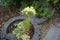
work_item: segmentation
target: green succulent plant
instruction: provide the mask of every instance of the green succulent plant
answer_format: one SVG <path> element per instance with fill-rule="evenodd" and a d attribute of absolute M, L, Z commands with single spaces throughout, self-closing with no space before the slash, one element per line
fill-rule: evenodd
<path fill-rule="evenodd" d="M 35 16 L 36 12 L 34 8 L 35 7 L 30 6 L 32 7 L 27 7 L 25 8 L 21 11 L 23 15 L 26 14 L 27 15 L 31 15 L 31 14 Z"/>
<path fill-rule="evenodd" d="M 22 37 L 21 36 L 25 34 L 24 30 L 25 31 L 29 31 L 30 25 L 31 27 L 30 21 L 30 17 L 27 17 L 26 19 L 21 22 L 17 24 L 17 29 L 16 27 L 12 33 L 15 34 L 18 40 Z M 30 37 L 31 36 L 27 37 L 30 38 Z M 27 34 L 26 36 L 28 36 Z M 22 39 L 24 39 L 23 37 Z M 27 40 L 26 38 L 25 40 Z"/>

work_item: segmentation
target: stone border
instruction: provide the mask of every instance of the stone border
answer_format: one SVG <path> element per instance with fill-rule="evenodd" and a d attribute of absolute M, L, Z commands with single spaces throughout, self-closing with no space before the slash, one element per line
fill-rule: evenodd
<path fill-rule="evenodd" d="M 4 26 L 2 27 L 2 32 L 1 32 L 1 39 L 4 39 L 5 40 L 7 37 L 6 37 L 8 35 L 10 37 L 10 40 L 12 40 L 14 38 L 15 40 L 16 38 L 14 36 L 12 36 L 13 34 L 11 34 L 9 35 L 9 33 L 7 35 L 6 32 L 9 25 L 13 22 L 17 20 L 24 20 L 26 17 L 25 16 L 17 16 L 17 17 L 14 17 L 10 19 L 4 24 Z M 39 31 L 39 25 L 37 25 L 37 23 L 34 22 L 34 19 L 31 17 L 31 20 L 30 20 L 35 30 L 34 30 L 34 35 L 33 35 L 33 38 L 31 40 L 39 40 L 40 31 Z M 11 36 L 12 36 L 13 38 L 11 39 Z M 11 35 L 11 36 L 10 36 Z"/>

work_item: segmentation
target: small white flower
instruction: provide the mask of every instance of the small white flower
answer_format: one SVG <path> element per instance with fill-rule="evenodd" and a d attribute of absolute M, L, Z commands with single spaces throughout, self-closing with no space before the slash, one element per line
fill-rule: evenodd
<path fill-rule="evenodd" d="M 36 13 L 35 9 L 31 6 L 32 7 L 27 7 L 21 11 L 23 14 L 28 14 L 32 13 L 34 16 Z"/>

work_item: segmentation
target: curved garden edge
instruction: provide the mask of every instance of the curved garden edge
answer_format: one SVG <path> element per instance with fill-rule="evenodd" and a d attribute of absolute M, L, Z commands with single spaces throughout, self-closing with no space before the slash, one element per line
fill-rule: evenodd
<path fill-rule="evenodd" d="M 32 16 L 31 17 L 31 21 L 33 19 L 36 24 L 40 24 L 48 20 L 48 18 L 39 18 Z"/>
<path fill-rule="evenodd" d="M 13 22 L 17 20 L 22 20 L 26 18 L 22 16 L 16 16 L 18 17 L 14 17 L 7 21 L 3 26 L 1 30 L 1 38 L 4 38 L 6 35 L 6 31 L 9 25 Z"/>
<path fill-rule="evenodd" d="M 37 20 L 33 18 L 35 17 L 31 16 L 30 19 L 31 24 L 32 23 L 35 30 L 34 29 L 34 34 L 32 39 L 30 40 L 39 40 L 40 30 L 39 32 L 39 27 L 38 23 L 44 23 L 42 22 L 47 21 L 43 19 L 43 18 L 39 20 L 40 19 Z M 13 22 L 19 20 L 23 20 L 27 17 L 25 16 L 20 16 L 22 15 L 18 16 L 17 16 L 10 19 L 6 22 L 2 28 L 1 37 L 2 38 L 4 38 L 6 35 L 6 31 L 9 25 Z M 37 21 L 34 21 L 35 20 Z"/>

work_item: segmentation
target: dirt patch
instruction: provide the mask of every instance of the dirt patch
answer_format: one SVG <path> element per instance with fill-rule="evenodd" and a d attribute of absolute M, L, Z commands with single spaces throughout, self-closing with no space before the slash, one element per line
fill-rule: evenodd
<path fill-rule="evenodd" d="M 20 11 L 16 10 L 16 9 L 9 13 L 9 11 L 5 8 L 0 6 L 0 30 L 5 23 L 7 21 L 11 18 L 16 16 L 20 14 L 18 12 Z"/>
<path fill-rule="evenodd" d="M 21 20 L 16 20 L 18 21 L 15 21 L 11 24 L 9 25 L 7 29 L 7 33 L 12 33 L 13 31 L 17 26 L 17 24 L 21 22 L 23 20 L 19 21 Z M 29 31 L 25 30 L 21 31 L 24 33 L 30 36 L 30 38 L 32 38 L 34 34 L 34 28 L 32 24 L 31 23 L 31 28 L 30 26 Z"/>
<path fill-rule="evenodd" d="M 53 18 L 50 19 L 46 22 L 42 24 L 40 24 L 40 32 L 41 30 L 40 36 L 40 40 L 44 40 L 45 35 L 46 35 L 49 30 L 49 29 L 53 24 L 54 26 L 56 22 L 60 20 L 60 15 L 56 14 Z"/>

